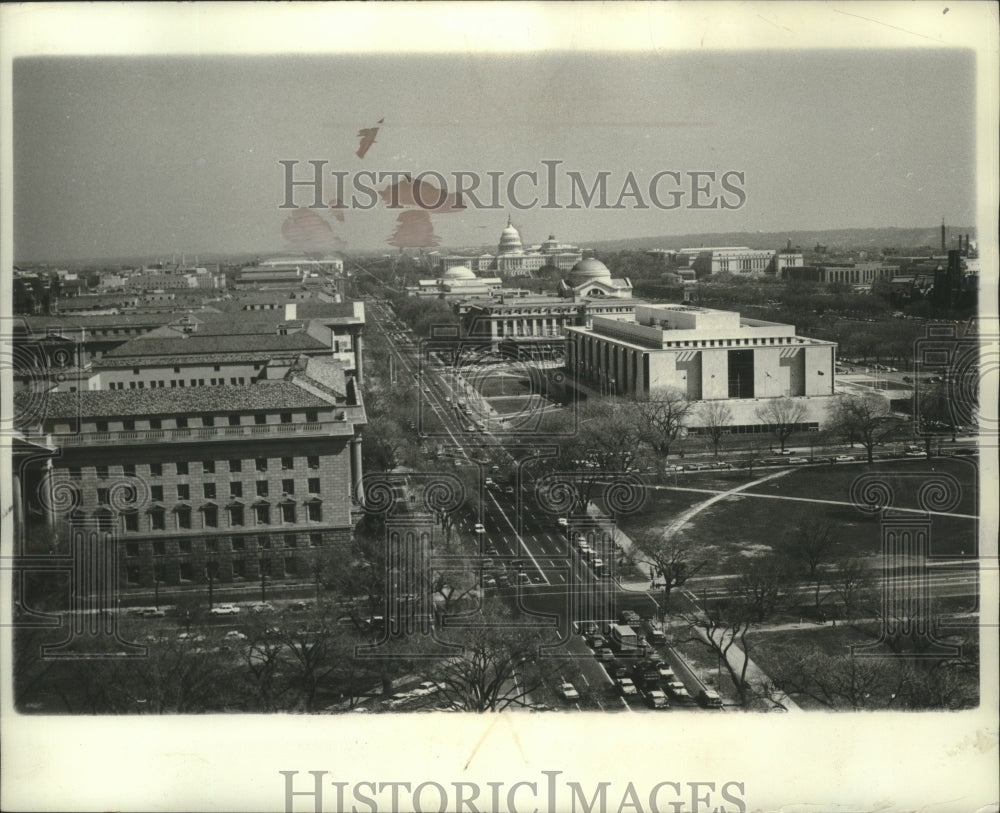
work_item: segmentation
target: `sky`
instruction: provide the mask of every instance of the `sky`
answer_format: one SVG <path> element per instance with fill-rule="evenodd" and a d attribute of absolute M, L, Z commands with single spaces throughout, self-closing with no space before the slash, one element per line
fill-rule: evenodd
<path fill-rule="evenodd" d="M 15 262 L 212 253 L 271 252 L 302 248 L 303 233 L 332 249 L 388 251 L 399 213 L 380 203 L 374 209 L 312 210 L 286 224 L 284 161 L 293 161 L 296 180 L 313 177 L 309 161 L 325 161 L 324 172 L 402 172 L 454 172 L 501 173 L 504 185 L 517 170 L 538 171 L 540 195 L 545 198 L 545 160 L 558 161 L 560 194 L 568 203 L 568 172 L 578 172 L 589 188 L 600 171 L 608 172 L 608 205 L 614 205 L 631 171 L 642 198 L 626 197 L 620 209 L 515 207 L 501 193 L 500 208 L 432 214 L 433 240 L 445 248 L 496 243 L 509 215 L 527 245 L 553 234 L 568 243 L 671 234 L 867 227 L 975 224 L 975 58 L 972 51 L 953 49 L 833 50 L 685 53 L 675 52 L 409 55 L 174 57 L 35 57 L 15 59 L 13 70 L 14 251 Z M 689 172 L 716 172 L 708 199 L 718 196 L 723 173 L 745 193 L 722 198 L 736 208 L 693 209 Z M 678 172 L 688 191 L 675 209 L 658 208 L 647 193 L 651 178 L 664 171 Z M 358 130 L 378 125 L 375 141 L 360 159 Z M 305 208 L 314 202 L 310 190 L 298 188 L 292 203 Z M 674 176 L 661 176 L 660 201 L 669 201 Z M 335 197 L 334 176 L 326 174 L 322 199 Z M 530 200 L 530 183 L 522 179 L 515 191 Z"/>

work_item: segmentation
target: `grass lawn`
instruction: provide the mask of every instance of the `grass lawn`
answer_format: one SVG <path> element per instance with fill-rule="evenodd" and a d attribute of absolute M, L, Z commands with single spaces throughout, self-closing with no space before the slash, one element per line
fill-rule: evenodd
<path fill-rule="evenodd" d="M 823 518 L 831 524 L 837 536 L 861 555 L 878 555 L 881 549 L 882 525 L 878 519 L 851 506 L 804 501 L 810 499 L 849 503 L 851 484 L 861 473 L 880 472 L 892 490 L 896 506 L 918 508 L 917 494 L 929 469 L 952 475 L 960 490 L 954 512 L 972 515 L 977 511 L 978 491 L 974 468 L 959 460 L 934 459 L 930 461 L 904 460 L 881 463 L 870 468 L 866 465 L 815 466 L 797 470 L 720 500 L 696 515 L 677 533 L 683 538 L 690 539 L 712 559 L 705 573 L 732 573 L 745 558 L 767 554 L 803 521 Z M 635 535 L 665 527 L 679 512 L 714 495 L 670 490 L 670 486 L 726 490 L 747 482 L 746 472 L 710 472 L 663 478 L 664 489 L 650 489 L 650 497 L 639 514 L 620 518 L 624 532 Z M 932 556 L 974 556 L 979 523 L 976 519 L 948 516 L 933 516 L 930 520 L 930 552 Z M 921 519 L 919 514 L 908 514 L 906 518 Z M 801 498 L 785 500 L 768 497 Z"/>

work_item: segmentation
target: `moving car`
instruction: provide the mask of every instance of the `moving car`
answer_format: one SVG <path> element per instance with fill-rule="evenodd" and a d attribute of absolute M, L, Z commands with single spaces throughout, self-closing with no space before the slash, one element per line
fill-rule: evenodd
<path fill-rule="evenodd" d="M 832 458 L 832 462 L 840 463 L 841 462 L 852 462 L 856 459 L 850 455 L 842 454 L 836 456 Z"/>
<path fill-rule="evenodd" d="M 722 700 L 718 693 L 712 689 L 702 689 L 699 693 L 697 698 L 700 705 L 706 708 L 722 708 Z"/>
<path fill-rule="evenodd" d="M 633 681 L 629 678 L 620 678 L 617 682 L 619 692 L 624 696 L 635 696 L 638 694 L 638 690 Z"/>
<path fill-rule="evenodd" d="M 564 682 L 557 687 L 556 692 L 563 699 L 567 701 L 574 701 L 579 700 L 580 696 L 578 691 L 575 688 L 572 683 Z"/>
<path fill-rule="evenodd" d="M 659 689 L 653 689 L 646 692 L 645 697 L 646 704 L 651 708 L 656 709 L 660 709 L 667 708 L 669 704 L 665 693 Z"/>
<path fill-rule="evenodd" d="M 240 608 L 233 604 L 221 604 L 211 609 L 210 613 L 214 615 L 234 615 L 240 613 Z"/>

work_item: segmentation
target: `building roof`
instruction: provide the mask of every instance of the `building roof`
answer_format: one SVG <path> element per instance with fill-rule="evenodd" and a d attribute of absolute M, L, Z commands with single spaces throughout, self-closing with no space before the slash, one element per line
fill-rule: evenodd
<path fill-rule="evenodd" d="M 594 258 L 588 258 L 580 261 L 573 266 L 569 276 L 569 282 L 573 287 L 596 280 L 611 281 L 611 272 L 603 262 Z"/>
<path fill-rule="evenodd" d="M 250 386 L 218 386 L 169 389 L 119 390 L 100 390 L 69 393 L 50 393 L 46 396 L 45 419 L 54 419 L 152 415 L 169 415 L 201 413 L 221 413 L 330 407 L 331 403 L 289 381 L 262 381 Z M 15 401 L 31 399 L 31 392 L 15 393 Z"/>
<path fill-rule="evenodd" d="M 329 349 L 324 344 L 303 332 L 284 335 L 275 333 L 263 334 L 219 335 L 201 336 L 194 334 L 180 334 L 175 338 L 153 338 L 139 337 L 125 343 L 105 355 L 112 358 L 160 356 L 176 354 L 185 356 L 237 352 L 249 352 L 265 350 L 273 352 Z"/>
<path fill-rule="evenodd" d="M 442 280 L 472 280 L 476 279 L 475 275 L 469 267 L 465 266 L 456 266 L 448 269 L 442 276 Z"/>

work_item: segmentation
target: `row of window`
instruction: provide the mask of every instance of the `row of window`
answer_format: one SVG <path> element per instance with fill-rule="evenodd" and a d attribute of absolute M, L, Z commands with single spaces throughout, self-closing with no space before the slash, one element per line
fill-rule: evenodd
<path fill-rule="evenodd" d="M 249 506 L 251 515 L 256 526 L 271 526 L 275 520 L 283 524 L 296 524 L 299 520 L 299 505 L 290 500 L 274 506 L 268 503 L 257 503 Z M 197 510 L 201 517 L 201 528 L 214 529 L 220 527 L 220 508 L 212 503 L 201 505 Z M 180 505 L 171 509 L 176 530 L 192 530 L 194 511 L 190 506 Z M 167 531 L 167 509 L 161 506 L 155 506 L 146 512 L 149 531 Z M 247 506 L 240 504 L 232 504 L 225 507 L 229 527 L 244 527 L 248 521 Z M 302 504 L 306 521 L 317 523 L 323 520 L 322 503 L 316 498 Z M 132 510 L 121 513 L 122 529 L 127 532 L 140 532 L 140 512 Z M 103 524 L 109 524 L 110 519 L 106 513 L 98 516 Z"/>
<path fill-rule="evenodd" d="M 171 419 L 150 418 L 139 422 L 133 419 L 125 419 L 121 421 L 123 431 L 133 431 L 138 428 L 159 429 L 178 428 L 176 429 L 194 428 L 199 425 L 195 421 L 200 420 L 200 427 L 213 427 L 218 425 L 243 426 L 242 415 L 234 414 L 227 416 L 226 422 L 222 422 L 222 416 L 207 415 L 196 418 L 190 418 L 186 416 L 177 416 Z M 319 421 L 318 410 L 307 410 L 304 414 L 306 423 L 314 423 Z M 96 420 L 95 425 L 95 431 L 102 432 L 110 431 L 110 422 L 106 420 Z M 281 424 L 291 424 L 294 420 L 294 414 L 290 412 L 281 412 L 278 417 Z M 255 413 L 254 418 L 254 425 L 267 425 L 268 413 Z M 219 422 L 215 422 L 218 416 Z M 140 428 L 139 423 L 144 424 Z"/>
<path fill-rule="evenodd" d="M 191 489 L 189 484 L 180 483 L 175 486 L 176 501 L 186 501 L 191 499 Z M 202 488 L 202 496 L 208 500 L 218 499 L 217 483 L 203 483 Z M 150 490 L 150 501 L 155 502 L 165 502 L 165 488 L 161 485 L 151 485 Z M 244 498 L 243 483 L 238 481 L 229 483 L 229 497 L 235 499 Z M 258 480 L 255 484 L 256 497 L 264 498 L 269 496 L 270 486 L 268 480 Z M 97 487 L 97 504 L 102 505 L 109 505 L 111 489 L 106 487 Z M 283 496 L 294 496 L 296 488 L 294 479 L 282 479 L 281 486 Z M 311 495 L 319 495 L 321 491 L 320 478 L 308 478 L 307 485 L 307 493 Z"/>
<path fill-rule="evenodd" d="M 173 465 L 175 474 L 179 476 L 190 475 L 190 464 L 186 461 L 180 461 L 174 464 L 148 463 L 149 477 L 160 477 L 164 475 L 166 465 Z M 254 470 L 258 472 L 269 472 L 271 458 L 259 457 L 254 459 Z M 243 469 L 243 459 L 232 459 L 225 462 L 229 473 L 241 473 Z M 97 479 L 107 479 L 111 477 L 111 467 L 107 465 L 98 465 L 94 467 Z M 218 471 L 215 460 L 200 461 L 203 474 L 214 474 Z M 282 471 L 291 471 L 295 469 L 295 457 L 280 457 L 280 467 Z M 136 477 L 139 469 L 136 464 L 122 464 L 121 474 L 128 477 Z M 306 456 L 308 469 L 320 469 L 320 456 Z M 83 477 L 83 467 L 68 467 L 70 478 L 78 479 Z M 312 483 L 314 478 L 310 478 L 310 489 Z"/>
<path fill-rule="evenodd" d="M 148 382 L 149 389 L 166 388 L 168 380 L 152 380 Z M 244 386 L 246 381 L 244 376 L 235 376 L 229 378 L 229 384 L 233 386 Z M 184 388 L 188 385 L 184 379 L 170 379 L 169 388 Z M 146 381 L 128 381 L 128 389 L 146 389 Z M 221 386 L 226 384 L 225 377 L 209 378 L 209 386 Z M 109 382 L 108 390 L 125 390 L 125 382 Z M 192 379 L 190 381 L 190 387 L 205 386 L 205 379 Z"/>
<path fill-rule="evenodd" d="M 294 578 L 300 575 L 300 569 L 305 568 L 293 557 L 281 557 L 252 563 L 252 567 L 248 569 L 246 560 L 233 559 L 229 568 L 219 568 L 213 574 L 213 578 L 221 582 L 235 581 L 247 578 L 258 578 L 262 571 L 266 577 L 273 579 Z M 206 583 L 208 574 L 204 568 L 200 568 L 190 561 L 154 566 L 153 579 L 146 579 L 145 583 L 150 586 L 154 580 L 162 584 L 171 585 L 187 583 Z M 127 564 L 125 570 L 127 583 L 134 586 L 144 584 L 142 569 L 139 565 Z"/>
<path fill-rule="evenodd" d="M 175 540 L 178 554 L 190 554 L 195 552 L 196 542 L 203 542 L 205 553 L 217 553 L 271 550 L 280 547 L 291 549 L 298 548 L 302 544 L 309 547 L 321 547 L 324 543 L 324 535 L 320 531 L 307 534 L 284 533 L 253 536 L 235 536 L 227 538 L 214 538 L 202 540 L 184 539 Z M 168 554 L 168 544 L 171 540 L 160 539 L 149 542 L 126 542 L 125 547 L 125 557 L 133 558 L 145 555 L 164 556 Z"/>

